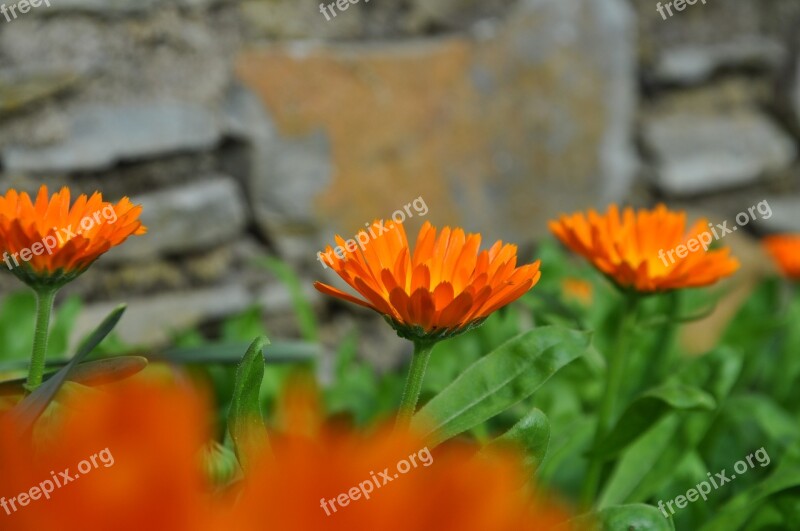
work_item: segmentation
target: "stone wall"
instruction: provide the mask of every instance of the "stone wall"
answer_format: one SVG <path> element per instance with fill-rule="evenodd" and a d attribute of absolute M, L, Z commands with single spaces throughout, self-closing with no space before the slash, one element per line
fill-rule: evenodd
<path fill-rule="evenodd" d="M 9 22 L 0 17 L 0 185 L 32 189 L 40 182 L 87 191 L 97 188 L 112 197 L 126 195 L 143 204 L 151 233 L 110 253 L 70 289 L 91 301 L 88 323 L 114 299 L 131 302 L 125 340 L 162 343 L 170 330 L 221 317 L 261 302 L 276 321 L 286 319 L 290 298 L 275 279 L 252 265 L 253 258 L 268 252 L 288 261 L 306 278 L 329 278 L 316 261 L 316 253 L 338 233 L 352 234 L 376 217 L 388 217 L 418 197 L 426 202 L 425 218 L 436 224 L 458 224 L 486 235 L 531 244 L 545 233 L 545 221 L 562 211 L 626 200 L 645 204 L 657 199 L 726 215 L 768 197 L 776 213 L 764 229 L 799 229 L 797 168 L 800 110 L 796 0 L 699 1 L 665 21 L 656 11 L 656 2 L 619 0 L 359 0 L 331 17 L 313 0 L 53 0 Z M 424 220 L 419 214 L 408 221 L 413 231 Z M 0 285 L 4 291 L 16 285 L 3 275 Z"/>

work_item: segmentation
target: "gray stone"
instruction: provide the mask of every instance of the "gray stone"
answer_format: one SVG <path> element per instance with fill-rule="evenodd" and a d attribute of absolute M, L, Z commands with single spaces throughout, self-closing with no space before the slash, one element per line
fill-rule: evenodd
<path fill-rule="evenodd" d="M 146 235 L 131 238 L 122 245 L 109 252 L 105 261 L 142 260 L 162 255 L 171 255 L 206 250 L 216 245 L 235 239 L 245 227 L 247 219 L 247 207 L 236 180 L 228 177 L 208 177 L 187 186 L 130 198 L 134 203 L 143 205 L 141 221 L 152 230 Z"/>
<path fill-rule="evenodd" d="M 319 189 L 329 185 L 332 172 L 330 149 L 326 136 L 320 131 L 303 138 L 286 138 L 279 135 L 270 117 L 257 97 L 244 87 L 235 87 L 231 92 L 226 105 L 228 121 L 228 134 L 246 141 L 250 150 L 250 165 L 248 173 L 248 197 L 258 226 L 274 243 L 283 257 L 289 259 L 306 258 L 315 252 L 310 245 L 310 238 L 315 234 L 317 225 L 314 201 Z"/>
<path fill-rule="evenodd" d="M 644 124 L 643 133 L 646 144 L 655 155 L 657 167 L 657 186 L 666 193 L 678 196 L 712 192 L 755 182 L 765 173 L 786 169 L 796 157 L 796 146 L 791 138 L 766 117 L 753 111 L 742 111 L 724 115 L 709 115 L 677 113 L 659 117 L 652 117 Z"/>
<path fill-rule="evenodd" d="M 223 318 L 244 310 L 254 303 L 253 298 L 242 285 L 227 285 L 213 288 L 164 294 L 126 300 L 127 309 L 115 332 L 121 340 L 130 344 L 155 346 L 167 344 L 175 331 L 194 327 L 204 322 Z M 89 306 L 82 311 L 77 319 L 71 339 L 73 343 L 69 350 L 74 349 L 79 340 L 96 328 L 103 318 L 116 307 L 119 303 L 98 303 Z"/>
<path fill-rule="evenodd" d="M 753 37 L 746 37 L 727 42 L 702 46 L 694 44 L 671 47 L 660 52 L 654 68 L 654 79 L 660 82 L 686 85 L 701 83 L 722 69 L 737 68 L 757 68 L 773 70 L 780 66 L 787 54 L 786 47 L 773 39 Z"/>
<path fill-rule="evenodd" d="M 796 195 L 790 196 L 770 196 L 765 198 L 773 214 L 768 218 L 761 218 L 756 221 L 755 225 L 763 232 L 781 233 L 800 233 L 800 196 Z"/>
<path fill-rule="evenodd" d="M 214 4 L 223 3 L 224 0 L 49 0 L 40 6 L 41 9 L 35 9 L 30 12 L 34 14 L 48 14 L 54 12 L 60 13 L 69 12 L 84 12 L 96 14 L 111 15 L 146 13 L 153 10 L 174 7 L 199 9 L 206 8 Z"/>
<path fill-rule="evenodd" d="M 106 169 L 123 160 L 152 157 L 163 154 L 185 150 L 203 150 L 215 146 L 220 139 L 220 130 L 214 115 L 203 107 L 181 104 L 156 103 L 148 105 L 128 105 L 114 106 L 106 105 L 88 106 L 73 114 L 69 129 L 69 135 L 64 141 L 55 145 L 31 148 L 24 146 L 5 146 L 2 151 L 4 164 L 9 171 L 28 172 L 53 172 Z"/>
<path fill-rule="evenodd" d="M 13 111 L 17 111 L 27 106 L 60 93 L 74 86 L 80 77 L 72 72 L 33 72 L 12 70 L 3 72 L 0 76 L 0 115 Z"/>

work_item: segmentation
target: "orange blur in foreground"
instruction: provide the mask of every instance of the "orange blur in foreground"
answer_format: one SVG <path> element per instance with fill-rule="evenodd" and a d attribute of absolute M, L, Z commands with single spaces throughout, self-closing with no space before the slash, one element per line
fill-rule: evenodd
<path fill-rule="evenodd" d="M 690 252 L 686 257 L 667 264 L 658 256 L 661 251 L 670 251 L 708 231 L 708 221 L 700 218 L 694 225 L 687 227 L 686 213 L 669 211 L 663 204 L 651 210 L 643 209 L 636 211 L 629 207 L 621 211 L 614 204 L 602 215 L 593 210 L 563 216 L 549 223 L 550 229 L 566 247 L 583 257 L 620 287 L 646 293 L 709 285 L 733 274 L 739 268 L 739 263 L 729 255 L 729 249 Z"/>
<path fill-rule="evenodd" d="M 156 385 L 137 378 L 101 393 L 84 394 L 65 403 L 63 422 L 38 445 L 38 451 L 13 439 L 8 424 L 0 426 L 5 437 L 0 441 L 0 497 L 12 498 L 67 468 L 74 475 L 77 463 L 106 448 L 113 454 L 113 466 L 102 466 L 52 492 L 50 500 L 33 501 L 9 516 L 0 508 L 0 529 L 18 531 L 57 529 L 61 531 L 240 531 L 274 529 L 285 531 L 376 529 L 427 531 L 502 531 L 551 530 L 568 516 L 551 504 L 533 503 L 520 492 L 524 481 L 519 460 L 507 454 L 474 459 L 474 451 L 462 445 L 442 447 L 430 452 L 430 466 L 420 466 L 374 490 L 370 498 L 353 501 L 328 516 L 321 506 L 321 498 L 332 499 L 387 469 L 396 471 L 397 462 L 423 449 L 425 443 L 410 435 L 395 435 L 381 431 L 369 436 L 323 424 L 308 398 L 289 399 L 281 417 L 285 431 L 278 436 L 271 432 L 274 461 L 264 456 L 241 483 L 219 493 L 201 473 L 200 449 L 208 439 L 210 414 L 194 391 L 186 387 Z"/>
<path fill-rule="evenodd" d="M 391 230 L 368 243 L 363 250 L 345 251 L 343 260 L 334 254 L 329 246 L 325 263 L 362 296 L 363 300 L 318 281 L 314 286 L 321 292 L 371 309 L 386 316 L 398 328 L 417 328 L 419 336 L 431 335 L 444 336 L 456 334 L 520 297 L 537 283 L 540 277 L 539 262 L 517 267 L 517 246 L 498 241 L 488 250 L 480 251 L 481 234 L 465 234 L 464 229 L 444 227 L 437 237 L 437 230 L 427 221 L 420 230 L 412 252 L 402 223 L 395 223 Z M 346 248 L 344 239 L 337 235 L 336 241 L 342 248 Z"/>
<path fill-rule="evenodd" d="M 775 235 L 766 237 L 763 241 L 764 246 L 777 265 L 785 276 L 794 280 L 800 280 L 800 235 L 796 234 L 788 234 L 786 235 Z"/>

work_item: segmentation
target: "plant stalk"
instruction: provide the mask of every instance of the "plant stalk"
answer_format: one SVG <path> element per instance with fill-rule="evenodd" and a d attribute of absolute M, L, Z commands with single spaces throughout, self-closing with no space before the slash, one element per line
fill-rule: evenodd
<path fill-rule="evenodd" d="M 398 413 L 396 423 L 396 429 L 404 429 L 409 426 L 411 419 L 415 412 L 421 390 L 424 377 L 434 343 L 414 341 L 414 351 Z"/>
<path fill-rule="evenodd" d="M 54 288 L 39 288 L 35 290 L 37 302 L 36 318 L 31 358 L 26 388 L 30 393 L 41 385 L 45 368 L 49 331 L 49 327 L 55 296 L 58 290 Z"/>

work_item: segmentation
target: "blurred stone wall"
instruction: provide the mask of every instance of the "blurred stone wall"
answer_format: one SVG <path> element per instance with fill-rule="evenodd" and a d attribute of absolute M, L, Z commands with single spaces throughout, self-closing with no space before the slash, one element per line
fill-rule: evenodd
<path fill-rule="evenodd" d="M 309 278 L 330 278 L 315 258 L 336 233 L 351 235 L 375 218 L 388 216 L 420 197 L 428 209 L 407 222 L 413 231 L 425 218 L 436 224 L 458 224 L 493 237 L 530 244 L 546 233 L 546 221 L 560 212 L 624 200 L 642 204 L 660 199 L 720 213 L 735 212 L 768 197 L 776 212 L 767 228 L 800 229 L 798 210 L 797 148 L 800 137 L 800 95 L 796 29 L 800 14 L 796 0 L 741 0 L 693 5 L 663 21 L 654 2 L 619 0 L 343 0 L 323 14 L 316 0 L 54 0 L 8 22 L 0 16 L 0 184 L 33 190 L 39 182 L 90 192 L 97 188 L 113 198 L 126 195 L 143 204 L 150 233 L 113 251 L 70 289 L 92 301 L 87 323 L 119 298 L 130 302 L 124 339 L 148 343 L 164 342 L 167 331 L 220 317 L 263 302 L 276 323 L 289 319 L 289 295 L 273 277 L 251 264 L 263 252 L 280 256 Z M 16 285 L 3 275 L 0 284 L 5 292 Z"/>

